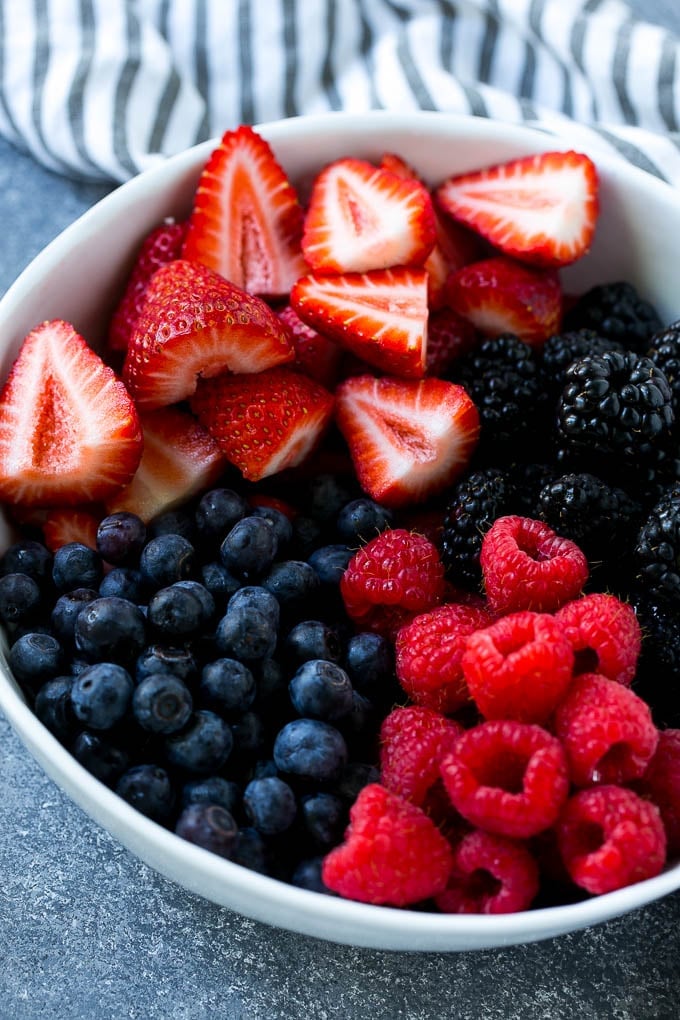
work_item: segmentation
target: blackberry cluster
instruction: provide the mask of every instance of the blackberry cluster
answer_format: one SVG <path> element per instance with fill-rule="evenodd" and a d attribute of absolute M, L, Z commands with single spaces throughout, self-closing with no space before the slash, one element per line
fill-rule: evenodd
<path fill-rule="evenodd" d="M 652 336 L 647 355 L 657 368 L 664 373 L 671 389 L 674 414 L 677 422 L 680 418 L 680 320 L 670 325 Z"/>
<path fill-rule="evenodd" d="M 659 728 L 680 728 L 680 616 L 674 604 L 650 596 L 639 588 L 631 593 L 631 601 L 642 630 L 643 637 L 633 690 L 650 705 L 655 723 Z"/>
<path fill-rule="evenodd" d="M 639 531 L 634 551 L 634 556 L 640 582 L 643 588 L 652 598 L 680 606 L 680 488 L 674 488 L 654 506 Z"/>
<path fill-rule="evenodd" d="M 509 512 L 513 504 L 512 496 L 513 490 L 508 473 L 498 468 L 488 468 L 472 472 L 454 487 L 445 510 L 444 525 L 440 541 L 440 553 L 449 578 L 452 582 L 469 588 L 478 589 L 481 582 L 479 559 L 483 537 L 496 518 Z"/>
<path fill-rule="evenodd" d="M 591 329 L 584 328 L 571 332 L 567 331 L 554 335 L 547 340 L 542 351 L 542 363 L 547 386 L 556 399 L 565 385 L 567 368 L 576 360 L 591 355 L 599 355 L 611 350 L 624 351 L 623 345 L 599 335 Z"/>
<path fill-rule="evenodd" d="M 621 344 L 624 348 L 643 353 L 649 345 L 649 338 L 663 327 L 656 311 L 649 302 L 642 299 L 635 288 L 628 282 L 620 281 L 596 286 L 584 294 L 567 313 L 564 320 L 564 330 L 569 331 L 588 329 L 606 339 Z"/>

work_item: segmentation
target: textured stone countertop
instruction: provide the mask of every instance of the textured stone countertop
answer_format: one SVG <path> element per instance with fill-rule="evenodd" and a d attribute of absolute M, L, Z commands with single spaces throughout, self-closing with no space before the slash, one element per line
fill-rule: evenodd
<path fill-rule="evenodd" d="M 450 1016 L 487 1020 L 578 1018 L 582 1020 L 665 1020 L 680 1015 L 680 893 L 600 927 L 541 943 L 495 951 L 455 954 L 393 954 L 331 945 L 252 922 L 186 892 L 149 869 L 86 816 L 47 778 L 0 716 L 0 1020 L 73 1020 L 225 1017 L 231 1020 L 398 1018 L 437 1020 Z M 4 290 L 42 246 L 104 193 L 104 189 L 61 180 L 0 141 L 0 216 L 3 238 L 0 260 L 0 292 Z M 633 5 L 641 15 L 680 29 L 678 0 L 641 0 Z"/>

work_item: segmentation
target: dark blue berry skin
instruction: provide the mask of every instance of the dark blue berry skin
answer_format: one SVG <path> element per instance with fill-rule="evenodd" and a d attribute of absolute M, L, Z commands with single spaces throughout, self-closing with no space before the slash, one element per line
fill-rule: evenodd
<path fill-rule="evenodd" d="M 232 861 L 255 872 L 266 875 L 271 874 L 271 865 L 269 849 L 266 840 L 257 830 L 250 826 L 240 828 L 231 857 Z"/>
<path fill-rule="evenodd" d="M 204 610 L 199 597 L 193 592 L 175 584 L 160 589 L 149 599 L 147 619 L 152 631 L 159 639 L 183 641 L 197 634 L 204 625 Z"/>
<path fill-rule="evenodd" d="M 324 473 L 313 477 L 308 486 L 306 496 L 306 509 L 310 516 L 321 523 L 329 523 L 335 520 L 341 508 L 353 498 L 354 493 L 334 475 L 329 473 Z"/>
<path fill-rule="evenodd" d="M 129 565 L 136 562 L 146 541 L 146 527 L 143 521 L 135 514 L 125 511 L 121 511 L 109 515 L 102 519 L 98 527 L 96 539 L 98 551 L 103 560 L 117 566 Z"/>
<path fill-rule="evenodd" d="M 126 751 L 112 743 L 103 734 L 84 729 L 75 739 L 71 748 L 72 755 L 97 779 L 109 786 L 113 786 L 130 765 L 129 756 Z"/>
<path fill-rule="evenodd" d="M 280 605 L 278 599 L 269 591 L 261 585 L 248 585 L 240 588 L 230 599 L 227 608 L 229 612 L 243 607 L 248 610 L 255 609 L 271 620 L 273 627 L 278 629 L 280 621 Z"/>
<path fill-rule="evenodd" d="M 36 618 L 40 608 L 42 599 L 40 586 L 33 578 L 26 574 L 18 573 L 8 573 L 0 577 L 0 621 L 7 625 L 15 625 L 24 624 Z"/>
<path fill-rule="evenodd" d="M 347 644 L 344 665 L 354 687 L 359 691 L 371 693 L 388 684 L 393 677 L 394 669 L 394 658 L 391 646 L 385 638 L 378 634 L 363 632 L 350 637 Z"/>
<path fill-rule="evenodd" d="M 255 608 L 241 606 L 232 610 L 228 608 L 227 612 L 218 624 L 215 633 L 215 643 L 220 654 L 227 657 L 232 657 L 248 663 L 264 659 L 273 655 L 277 642 L 277 630 L 271 619 Z"/>
<path fill-rule="evenodd" d="M 335 895 L 323 882 L 322 875 L 323 857 L 320 856 L 312 858 L 306 858 L 300 862 L 294 869 L 290 880 L 292 885 L 304 890 L 327 895 Z"/>
<path fill-rule="evenodd" d="M 353 689 L 347 673 L 337 664 L 321 659 L 313 659 L 302 664 L 293 677 L 289 685 L 290 698 L 295 709 L 301 716 L 333 722 L 347 716 L 353 709 Z"/>
<path fill-rule="evenodd" d="M 253 516 L 267 518 L 272 524 L 276 534 L 278 551 L 280 552 L 286 549 L 291 543 L 293 536 L 293 527 L 289 518 L 280 510 L 274 507 L 260 505 L 253 508 L 251 512 Z"/>
<path fill-rule="evenodd" d="M 35 698 L 34 710 L 37 717 L 49 731 L 64 744 L 73 739 L 78 729 L 78 723 L 72 709 L 71 698 L 71 690 L 73 682 L 73 678 L 69 676 L 60 676 L 43 684 Z"/>
<path fill-rule="evenodd" d="M 271 522 L 267 518 L 251 515 L 239 521 L 226 536 L 220 546 L 220 556 L 223 563 L 231 573 L 245 581 L 251 581 L 262 576 L 268 571 L 275 559 L 278 548 L 277 534 Z"/>
<path fill-rule="evenodd" d="M 141 764 L 128 769 L 120 778 L 115 787 L 116 793 L 143 814 L 157 822 L 166 823 L 172 814 L 175 802 L 175 793 L 170 778 L 164 769 L 154 764 Z"/>
<path fill-rule="evenodd" d="M 294 793 L 289 785 L 279 777 L 266 777 L 252 780 L 247 786 L 244 792 L 243 800 L 246 814 L 253 827 L 266 836 L 276 835 L 289 829 L 297 815 L 297 805 Z"/>
<path fill-rule="evenodd" d="M 256 697 L 254 703 L 263 714 L 274 716 L 278 714 L 280 706 L 288 701 L 287 678 L 281 666 L 275 659 L 269 658 L 253 666 L 256 679 Z"/>
<path fill-rule="evenodd" d="M 10 650 L 8 659 L 10 668 L 17 681 L 35 691 L 44 682 L 60 674 L 64 656 L 62 646 L 56 638 L 50 635 L 37 632 L 30 632 L 23 635 L 15 641 Z"/>
<path fill-rule="evenodd" d="M 284 648 L 286 659 L 294 668 L 301 663 L 314 659 L 323 659 L 330 662 L 339 663 L 343 657 L 343 646 L 336 628 L 322 621 L 316 620 L 305 620 L 295 625 L 289 632 L 284 641 Z"/>
<path fill-rule="evenodd" d="M 329 848 L 340 843 L 348 822 L 348 809 L 343 800 L 334 794 L 322 791 L 302 797 L 300 805 L 300 816 L 305 829 L 316 845 L 322 848 Z"/>
<path fill-rule="evenodd" d="M 368 542 L 393 524 L 393 514 L 387 509 L 367 498 L 359 498 L 348 503 L 341 509 L 337 517 L 336 526 L 339 535 L 347 544 L 356 546 Z"/>
<path fill-rule="evenodd" d="M 221 611 L 225 609 L 228 601 L 231 597 L 242 585 L 242 581 L 234 576 L 221 562 L 211 561 L 201 567 L 200 573 L 203 584 L 213 597 L 217 608 Z"/>
<path fill-rule="evenodd" d="M 123 665 L 131 664 L 140 654 L 146 643 L 146 623 L 145 616 L 140 607 L 126 599 L 111 596 L 98 598 L 86 604 L 76 619 L 74 634 L 76 648 L 83 657 L 93 662 L 117 662 Z"/>
<path fill-rule="evenodd" d="M 155 517 L 147 526 L 147 541 L 166 535 L 179 535 L 194 546 L 198 538 L 193 515 L 184 509 L 169 510 Z"/>
<path fill-rule="evenodd" d="M 181 535 L 171 533 L 158 536 L 147 542 L 140 556 L 139 567 L 145 582 L 153 588 L 167 587 L 177 581 L 189 579 L 194 572 L 196 561 L 196 553 L 193 544 Z"/>
<path fill-rule="evenodd" d="M 99 586 L 99 595 L 104 596 L 113 596 L 127 599 L 133 602 L 141 602 L 145 599 L 146 590 L 141 572 L 135 568 L 129 567 L 115 567 L 104 576 Z"/>
<path fill-rule="evenodd" d="M 256 712 L 249 710 L 236 719 L 231 725 L 234 744 L 234 756 L 251 759 L 266 753 L 267 741 L 267 733 L 261 716 Z"/>
<path fill-rule="evenodd" d="M 54 605 L 51 615 L 51 624 L 55 635 L 65 647 L 72 647 L 75 639 L 75 624 L 80 611 L 88 604 L 98 597 L 98 593 L 94 589 L 82 588 L 77 588 L 72 591 L 61 595 Z"/>
<path fill-rule="evenodd" d="M 277 767 L 283 773 L 318 782 L 327 782 L 337 778 L 348 761 L 348 751 L 344 738 L 337 728 L 321 720 L 302 718 L 287 723 L 277 734 L 274 744 L 273 754 Z"/>
<path fill-rule="evenodd" d="M 250 780 L 280 776 L 278 770 L 274 761 L 270 759 L 266 759 L 255 762 L 250 771 Z"/>
<path fill-rule="evenodd" d="M 218 776 L 209 776 L 204 778 L 190 781 L 184 784 L 181 791 L 181 804 L 183 809 L 192 804 L 211 804 L 220 806 L 233 815 L 239 810 L 242 800 L 242 793 L 238 784 Z"/>
<path fill-rule="evenodd" d="M 187 773 L 195 775 L 209 775 L 219 770 L 229 757 L 232 751 L 234 741 L 230 727 L 221 717 L 209 710 L 199 709 L 182 732 L 166 738 L 165 744 L 167 758 L 169 763 Z"/>
<path fill-rule="evenodd" d="M 206 706 L 224 714 L 242 713 L 249 709 L 254 702 L 257 691 L 255 679 L 252 672 L 242 663 L 235 659 L 227 658 L 220 658 L 206 664 L 203 668 L 200 686 L 200 696 Z"/>
<path fill-rule="evenodd" d="M 262 580 L 262 586 L 275 596 L 283 610 L 290 611 L 299 611 L 304 607 L 311 604 L 320 586 L 320 581 L 313 567 L 307 562 L 295 560 L 284 560 L 273 564 L 270 570 Z"/>
<path fill-rule="evenodd" d="M 43 590 L 51 584 L 53 555 L 42 543 L 30 539 L 20 541 L 10 545 L 0 558 L 0 577 L 10 573 L 21 573 L 26 574 L 34 579 Z"/>
<path fill-rule="evenodd" d="M 195 580 L 183 580 L 175 583 L 174 587 L 186 591 L 191 592 L 199 601 L 201 608 L 201 628 L 208 628 L 212 623 L 216 614 L 216 608 L 215 599 L 207 588 L 201 583 Z"/>
<path fill-rule="evenodd" d="M 237 522 L 251 513 L 251 509 L 246 499 L 231 489 L 223 488 L 217 488 L 205 493 L 200 500 L 195 512 L 195 521 L 197 533 L 204 547 L 217 549 L 225 537 Z"/>
<path fill-rule="evenodd" d="M 127 671 L 117 663 L 101 662 L 93 665 L 81 673 L 74 679 L 71 690 L 71 703 L 76 718 L 87 727 L 94 730 L 108 730 L 115 726 L 125 715 L 130 704 L 134 687 L 132 679 Z"/>
<path fill-rule="evenodd" d="M 198 677 L 198 666 L 192 653 L 188 648 L 168 646 L 161 644 L 152 644 L 145 648 L 137 660 L 135 667 L 135 678 L 138 684 L 151 674 L 162 673 L 170 673 L 189 685 Z"/>
<path fill-rule="evenodd" d="M 332 544 L 322 546 L 310 554 L 308 561 L 317 574 L 322 585 L 329 588 L 337 588 L 346 569 L 356 550 L 344 544 Z"/>
<path fill-rule="evenodd" d="M 378 769 L 371 763 L 352 761 L 345 764 L 330 790 L 350 805 L 354 803 L 361 790 L 367 785 L 380 782 L 380 774 Z"/>
<path fill-rule="evenodd" d="M 323 530 L 319 522 L 309 516 L 299 515 L 292 521 L 293 536 L 289 553 L 301 559 L 307 560 L 312 552 L 323 542 Z"/>
<path fill-rule="evenodd" d="M 103 571 L 101 558 L 96 551 L 81 543 L 73 542 L 61 546 L 54 554 L 52 573 L 53 582 L 58 591 L 67 592 L 79 587 L 90 588 L 97 588 L 101 580 Z"/>
<path fill-rule="evenodd" d="M 177 677 L 168 673 L 158 673 L 149 675 L 136 686 L 132 698 L 132 710 L 137 723 L 147 732 L 165 735 L 178 732 L 189 722 L 193 708 L 193 701 L 189 688 Z"/>
<path fill-rule="evenodd" d="M 372 702 L 357 691 L 353 691 L 351 710 L 338 721 L 338 725 L 351 750 L 352 757 L 371 756 L 375 753 L 375 745 L 377 733 L 376 716 L 376 709 Z"/>
<path fill-rule="evenodd" d="M 183 810 L 175 826 L 175 833 L 182 838 L 200 847 L 227 859 L 232 856 L 238 833 L 238 827 L 231 813 L 219 804 L 201 803 L 192 803 Z"/>

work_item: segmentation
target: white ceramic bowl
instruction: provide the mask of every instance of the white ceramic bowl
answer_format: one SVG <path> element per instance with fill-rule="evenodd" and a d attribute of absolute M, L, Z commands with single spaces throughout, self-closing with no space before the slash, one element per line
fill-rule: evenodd
<path fill-rule="evenodd" d="M 245 915 L 284 928 L 338 942 L 383 949 L 448 951 L 500 946 L 543 939 L 613 918 L 680 888 L 680 863 L 648 881 L 579 903 L 495 917 L 441 915 L 370 906 L 300 890 L 230 863 L 181 839 L 141 815 L 81 767 L 28 709 L 2 657 L 0 664 L 0 707 L 29 750 L 49 775 L 81 807 L 142 860 L 186 888 Z M 32 262 L 0 302 L 0 378 L 4 377 L 26 333 L 40 321 L 56 317 L 67 319 L 95 346 L 102 333 L 108 312 L 142 237 L 167 215 L 187 215 L 198 174 L 215 143 L 205 143 L 173 158 L 116 190 L 69 227 Z M 377 113 L 362 115 L 335 114 L 277 122 L 260 128 L 293 179 L 301 184 L 327 162 L 347 154 L 372 159 L 389 150 L 401 154 L 432 184 L 449 175 L 541 150 L 570 147 L 539 132 L 480 119 L 425 113 L 398 115 Z M 666 185 L 621 161 L 596 159 L 601 175 L 601 217 L 591 254 L 563 274 L 567 290 L 580 291 L 590 284 L 626 278 L 656 305 L 664 322 L 680 318 L 680 292 L 676 282 L 680 254 L 680 196 Z M 7 530 L 0 534 L 0 548 L 7 542 Z"/>

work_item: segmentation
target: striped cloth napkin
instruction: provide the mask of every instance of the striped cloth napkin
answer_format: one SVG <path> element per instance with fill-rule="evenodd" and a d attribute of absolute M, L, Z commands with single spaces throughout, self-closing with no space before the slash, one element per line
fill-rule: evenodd
<path fill-rule="evenodd" d="M 558 135 L 569 144 L 598 152 L 616 151 L 643 168 L 674 183 L 680 183 L 680 41 L 658 27 L 635 20 L 623 0 L 23 0 L 0 0 L 0 133 L 57 173 L 88 180 L 121 182 L 178 151 L 237 125 L 332 110 L 442 110 L 528 123 Z"/>

